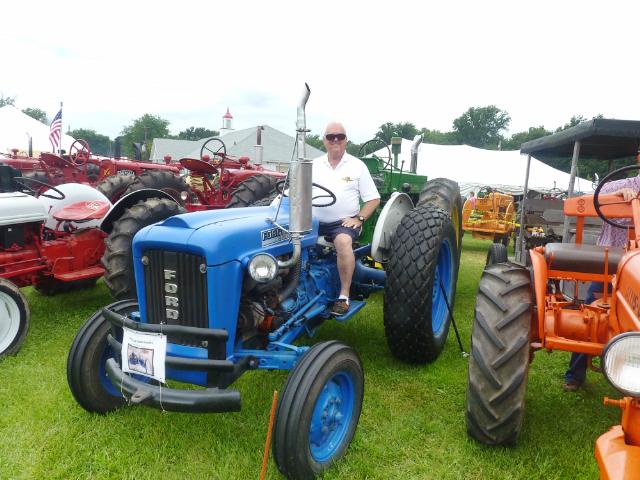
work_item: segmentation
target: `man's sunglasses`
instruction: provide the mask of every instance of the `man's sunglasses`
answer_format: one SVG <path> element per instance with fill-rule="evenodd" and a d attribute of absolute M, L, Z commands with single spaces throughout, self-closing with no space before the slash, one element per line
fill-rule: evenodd
<path fill-rule="evenodd" d="M 332 142 L 338 141 L 342 141 L 346 139 L 346 134 L 342 133 L 337 133 L 339 134 L 326 134 L 325 138 L 326 138 L 327 141 Z"/>

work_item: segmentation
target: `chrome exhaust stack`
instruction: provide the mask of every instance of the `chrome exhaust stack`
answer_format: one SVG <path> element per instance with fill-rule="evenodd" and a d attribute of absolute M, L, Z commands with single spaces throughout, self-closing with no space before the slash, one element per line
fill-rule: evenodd
<path fill-rule="evenodd" d="M 285 261 L 278 261 L 280 267 L 285 268 L 296 264 L 299 258 L 301 250 L 301 238 L 312 230 L 312 160 L 306 158 L 306 135 L 309 131 L 306 127 L 306 120 L 305 107 L 310 95 L 309 85 L 305 83 L 305 90 L 297 109 L 296 136 L 297 158 L 293 157 L 289 170 L 289 231 L 294 250 L 291 258 Z"/>
<path fill-rule="evenodd" d="M 410 172 L 413 173 L 417 173 L 417 162 L 418 156 L 419 146 L 422 142 L 422 134 L 419 134 L 414 137 L 413 142 L 411 147 L 411 151 Z"/>

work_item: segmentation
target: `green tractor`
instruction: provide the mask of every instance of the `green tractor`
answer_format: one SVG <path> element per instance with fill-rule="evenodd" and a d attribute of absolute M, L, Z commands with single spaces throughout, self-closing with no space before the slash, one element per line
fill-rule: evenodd
<path fill-rule="evenodd" d="M 377 138 L 367 141 L 361 146 L 357 156 L 367 165 L 381 196 L 381 203 L 379 208 L 365 225 L 360 238 L 361 243 L 375 243 L 374 232 L 380 213 L 387 202 L 395 192 L 406 193 L 411 199 L 414 205 L 434 204 L 449 214 L 455 230 L 459 256 L 461 250 L 462 228 L 461 216 L 462 208 L 462 201 L 457 183 L 445 178 L 438 178 L 427 181 L 427 177 L 416 173 L 417 169 L 418 147 L 422 140 L 422 135 L 416 135 L 412 143 L 410 165 L 405 166 L 403 161 L 399 163 L 399 157 L 401 150 L 402 138 L 394 136 L 391 140 L 391 147 L 382 140 Z M 373 151 L 377 153 L 368 153 Z"/>

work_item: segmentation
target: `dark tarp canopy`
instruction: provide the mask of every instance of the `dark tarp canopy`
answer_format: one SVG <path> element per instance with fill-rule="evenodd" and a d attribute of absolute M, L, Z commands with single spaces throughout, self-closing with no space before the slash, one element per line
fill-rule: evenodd
<path fill-rule="evenodd" d="M 574 143 L 580 140 L 580 158 L 614 159 L 633 156 L 637 155 L 640 144 L 640 121 L 605 119 L 593 119 L 557 133 L 521 144 L 520 150 L 521 154 L 528 154 L 539 159 L 560 158 L 572 158 Z"/>

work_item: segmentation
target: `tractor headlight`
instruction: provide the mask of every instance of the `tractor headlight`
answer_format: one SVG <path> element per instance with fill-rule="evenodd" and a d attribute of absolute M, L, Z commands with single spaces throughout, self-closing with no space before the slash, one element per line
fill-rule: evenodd
<path fill-rule="evenodd" d="M 605 377 L 615 388 L 625 394 L 636 397 L 640 395 L 640 332 L 627 332 L 619 335 L 610 340 L 604 348 L 602 356 L 603 369 Z"/>
<path fill-rule="evenodd" d="M 250 276 L 256 281 L 262 283 L 268 282 L 274 279 L 278 272 L 278 267 L 277 260 L 272 256 L 268 254 L 258 254 L 251 259 L 248 267 Z"/>

